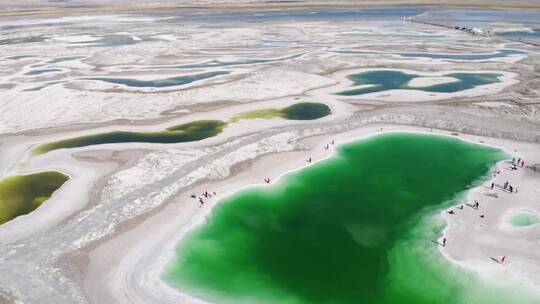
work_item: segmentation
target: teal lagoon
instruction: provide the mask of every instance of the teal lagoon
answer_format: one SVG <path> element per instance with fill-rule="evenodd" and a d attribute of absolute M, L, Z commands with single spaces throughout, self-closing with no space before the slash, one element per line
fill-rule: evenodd
<path fill-rule="evenodd" d="M 342 54 L 347 54 L 382 55 L 386 54 L 393 55 L 397 55 L 401 57 L 412 58 L 427 58 L 439 60 L 456 61 L 482 61 L 489 60 L 495 58 L 502 58 L 509 57 L 517 55 L 527 55 L 527 52 L 509 49 L 502 49 L 493 53 L 483 54 L 472 53 L 468 54 L 459 53 L 451 54 L 452 53 L 445 54 L 422 52 L 412 52 L 390 53 L 371 51 L 348 51 L 344 50 L 335 52 Z"/>
<path fill-rule="evenodd" d="M 416 77 L 426 77 L 418 74 L 411 74 L 399 71 L 385 70 L 378 70 L 376 71 L 371 71 L 350 75 L 347 78 L 353 82 L 352 86 L 369 85 L 368 87 L 355 88 L 337 93 L 338 95 L 347 96 L 353 96 L 396 89 L 421 90 L 421 91 L 443 93 L 453 93 L 473 88 L 482 85 L 500 82 L 499 78 L 502 74 L 490 73 L 452 73 L 441 75 L 442 76 L 456 78 L 456 81 L 435 85 L 423 87 L 412 87 L 407 84 Z"/>
<path fill-rule="evenodd" d="M 221 75 L 225 75 L 231 73 L 226 71 L 216 71 L 204 73 L 196 74 L 153 80 L 142 80 L 126 78 L 117 78 L 101 77 L 87 78 L 85 79 L 103 81 L 108 83 L 124 85 L 129 87 L 144 88 L 160 88 L 184 85 L 192 83 L 201 80 L 213 78 Z"/>
<path fill-rule="evenodd" d="M 540 40 L 540 28 L 536 28 L 529 31 L 512 31 L 504 32 L 497 34 L 503 37 L 520 40 Z"/>
<path fill-rule="evenodd" d="M 490 54 L 447 54 L 425 53 L 418 52 L 416 53 L 399 53 L 400 56 L 405 57 L 422 57 L 426 58 L 447 60 L 466 61 L 476 61 L 487 60 L 495 58 L 501 58 L 508 57 L 516 55 L 525 55 L 529 53 L 510 49 L 502 49 L 504 50 L 499 50 L 494 53 Z"/>
<path fill-rule="evenodd" d="M 60 72 L 63 70 L 61 69 L 40 69 L 36 70 L 33 70 L 25 73 L 24 75 L 33 76 L 45 74 L 55 72 Z"/>
<path fill-rule="evenodd" d="M 506 157 L 500 150 L 466 143 L 453 138 L 406 134 L 392 134 L 373 137 L 357 143 L 348 144 L 338 149 L 338 156 L 284 177 L 273 185 L 256 187 L 241 191 L 218 204 L 202 225 L 191 232 L 178 244 L 175 257 L 168 263 L 161 278 L 169 285 L 193 296 L 215 303 L 321 303 L 410 304 L 537 303 L 539 299 L 509 283 L 503 288 L 496 287 L 475 275 L 449 263 L 439 254 L 437 242 L 445 225 L 439 214 L 440 210 L 454 203 L 466 190 L 479 184 L 496 162 Z"/>

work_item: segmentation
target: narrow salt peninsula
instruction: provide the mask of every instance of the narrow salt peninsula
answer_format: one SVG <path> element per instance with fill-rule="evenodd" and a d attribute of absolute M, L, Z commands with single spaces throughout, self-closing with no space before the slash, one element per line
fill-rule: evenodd
<path fill-rule="evenodd" d="M 534 1 L 450 1 L 451 8 L 432 1 L 242 1 L 115 1 L 113 5 L 98 0 L 66 1 L 0 1 L 0 303 L 100 303 L 161 304 L 274 303 L 535 304 L 540 302 L 540 102 L 537 35 L 540 5 Z"/>

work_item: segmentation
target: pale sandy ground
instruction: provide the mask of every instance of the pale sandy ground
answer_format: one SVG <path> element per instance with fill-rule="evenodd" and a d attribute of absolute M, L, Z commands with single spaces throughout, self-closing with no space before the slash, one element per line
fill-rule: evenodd
<path fill-rule="evenodd" d="M 512 227 L 509 222 L 510 215 L 521 210 L 529 210 L 539 215 L 540 210 L 540 173 L 523 168 L 511 170 L 511 163 L 507 160 L 499 163 L 495 169 L 501 172 L 468 193 L 463 209 L 451 208 L 456 214 L 450 214 L 443 210 L 443 216 L 449 224 L 444 233 L 447 238 L 447 246 L 441 250 L 445 255 L 460 265 L 474 270 L 485 278 L 494 281 L 496 285 L 503 286 L 505 281 L 515 277 L 523 286 L 532 287 L 538 291 L 540 284 L 540 244 L 539 240 L 540 232 L 540 224 L 523 227 Z M 538 145 L 534 145 L 508 141 L 485 139 L 488 144 L 503 147 L 512 157 L 524 159 L 526 165 L 536 164 L 540 163 L 540 150 Z M 517 193 L 511 193 L 503 189 L 505 181 L 517 189 Z M 481 204 L 477 211 L 466 204 L 472 205 L 476 199 Z M 500 262 L 503 256 L 507 256 L 504 264 Z M 494 190 L 490 190 L 492 181 L 495 185 Z M 479 217 L 483 214 L 484 218 Z"/>
<path fill-rule="evenodd" d="M 269 175 L 275 184 L 283 174 L 307 167 L 306 159 L 311 156 L 316 162 L 332 156 L 334 147 L 327 152 L 323 147 L 332 140 L 339 144 L 387 132 L 415 132 L 451 136 L 449 131 L 391 125 L 376 125 L 338 134 L 315 137 L 303 141 L 308 150 L 276 154 L 265 156 L 245 170 L 226 180 L 201 185 L 177 196 L 172 203 L 134 229 L 110 241 L 103 243 L 91 252 L 84 284 L 87 291 L 93 294 L 95 303 L 112 299 L 119 303 L 131 301 L 138 303 L 158 300 L 162 303 L 196 303 L 200 302 L 167 286 L 159 278 L 164 266 L 172 257 L 177 243 L 187 231 L 202 223 L 215 204 L 225 197 L 247 187 L 265 186 L 263 179 Z M 530 176 L 523 169 L 512 173 L 504 172 L 497 179 L 505 178 L 509 173 L 520 177 L 518 194 L 503 194 L 492 204 L 484 195 L 481 199 L 481 212 L 487 216 L 483 220 L 485 227 L 478 233 L 470 233 L 478 230 L 477 225 L 481 222 L 477 212 L 466 206 L 467 219 L 459 213 L 447 218 L 449 225 L 445 232 L 449 243 L 443 251 L 444 255 L 465 268 L 476 272 L 489 282 L 489 276 L 508 274 L 505 279 L 510 281 L 514 279 L 534 283 L 528 286 L 540 292 L 538 272 L 528 267 L 532 261 L 540 259 L 537 242 L 530 238 L 539 233 L 538 227 L 515 229 L 511 233 L 500 229 L 506 214 L 516 208 L 531 208 L 536 211 L 540 179 Z M 467 141 L 503 148 L 513 155 L 524 158 L 529 164 L 540 161 L 539 145 L 461 134 L 457 137 Z M 210 199 L 201 209 L 197 201 L 189 198 L 190 192 L 201 193 L 207 190 L 217 192 L 218 196 Z M 502 265 L 492 262 L 489 257 L 503 254 L 509 256 L 513 262 Z M 469 200 L 475 199 L 475 194 L 486 190 L 483 185 L 470 191 Z M 503 237 L 504 241 L 498 237 L 505 234 L 514 234 Z M 104 274 L 109 280 L 102 279 Z M 486 234 L 491 239 L 485 240 Z"/>

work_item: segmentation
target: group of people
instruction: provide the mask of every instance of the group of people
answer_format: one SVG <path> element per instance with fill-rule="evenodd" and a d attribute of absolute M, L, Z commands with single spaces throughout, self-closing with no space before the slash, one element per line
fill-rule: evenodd
<path fill-rule="evenodd" d="M 510 186 L 508 181 L 506 181 L 503 186 L 503 189 L 506 190 L 507 190 L 512 193 L 514 192 L 514 188 L 511 184 Z M 516 186 L 515 191 L 517 194 L 517 188 Z"/>
<path fill-rule="evenodd" d="M 329 150 L 330 148 L 330 146 L 334 146 L 335 144 L 335 140 L 332 140 L 328 145 L 327 143 L 324 147 L 324 150 Z M 265 176 L 264 181 L 266 184 L 270 184 L 271 183 L 271 179 L 270 177 L 266 177 Z M 308 163 L 312 163 L 313 161 L 312 157 L 310 157 L 306 159 L 307 164 Z"/>
<path fill-rule="evenodd" d="M 333 139 L 330 144 L 326 144 L 324 147 L 325 150 L 329 150 L 331 144 L 332 146 L 335 145 L 335 141 Z"/>
<path fill-rule="evenodd" d="M 517 159 L 517 161 L 514 157 L 512 160 L 510 169 L 513 171 L 524 167 L 525 161 L 520 158 Z M 513 186 L 512 184 L 511 186 L 507 180 L 503 185 L 502 189 L 508 191 L 511 193 L 516 193 L 518 192 L 518 188 Z M 500 170 L 496 170 L 493 175 L 495 177 L 500 174 Z M 496 184 L 492 181 L 490 189 L 493 190 Z"/>
<path fill-rule="evenodd" d="M 513 158 L 511 164 L 511 171 L 517 170 L 524 167 L 525 161 L 520 158 Z M 503 185 L 503 189 L 508 191 L 511 193 L 517 193 L 517 187 L 511 186 L 507 180 Z M 474 199 L 474 203 L 470 206 L 474 209 L 479 210 L 479 201 Z M 445 247 L 447 241 L 446 237 L 443 237 L 442 242 L 442 246 Z M 506 256 L 502 256 L 502 258 L 497 262 L 504 263 L 507 258 Z M 501 173 L 501 170 L 496 170 L 493 175 L 494 178 Z M 493 191 L 496 182 L 491 182 L 491 188 Z M 447 212 L 450 214 L 456 214 L 452 209 Z M 458 209 L 463 209 L 463 205 L 459 205 Z M 480 218 L 485 218 L 484 214 L 480 214 Z"/>
<path fill-rule="evenodd" d="M 518 158 L 517 161 L 514 157 L 512 160 L 512 170 L 517 170 L 518 166 L 521 168 L 523 168 L 525 163 L 521 158 Z"/>
<path fill-rule="evenodd" d="M 201 194 L 202 195 L 197 195 L 194 193 L 192 193 L 190 197 L 193 199 L 198 199 L 200 206 L 204 205 L 206 199 L 212 198 L 212 197 L 217 195 L 217 193 L 215 191 L 210 193 L 211 192 L 206 191 Z"/>
<path fill-rule="evenodd" d="M 474 200 L 474 203 L 472 205 L 468 205 L 471 207 L 476 210 L 480 209 L 479 208 L 479 202 L 478 200 Z M 448 210 L 450 211 L 446 211 L 450 214 L 455 214 L 454 210 L 452 209 Z M 455 208 L 459 209 L 463 210 L 463 205 L 461 205 Z M 482 218 L 484 218 L 484 215 L 482 214 L 479 216 Z"/>
<path fill-rule="evenodd" d="M 491 35 L 491 31 L 488 31 L 490 30 L 484 32 L 482 29 L 476 28 L 472 28 L 456 26 L 455 25 L 454 29 L 460 31 L 464 31 L 471 34 L 475 35 L 476 34 L 483 35 L 487 35 L 487 36 Z"/>

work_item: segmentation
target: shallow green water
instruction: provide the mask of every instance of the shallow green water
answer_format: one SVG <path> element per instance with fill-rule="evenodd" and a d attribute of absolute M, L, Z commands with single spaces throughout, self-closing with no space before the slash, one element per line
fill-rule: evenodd
<path fill-rule="evenodd" d="M 540 220 L 537 215 L 534 214 L 529 212 L 521 212 L 512 216 L 510 220 L 512 226 L 517 227 L 523 227 L 533 225 L 539 223 L 540 223 Z"/>
<path fill-rule="evenodd" d="M 122 143 L 138 142 L 159 143 L 173 143 L 193 141 L 199 140 L 214 136 L 220 133 L 228 125 L 224 122 L 219 120 L 201 120 L 172 127 L 160 132 L 129 132 L 121 131 L 104 133 L 73 138 L 42 145 L 33 150 L 33 155 L 39 155 L 56 149 L 82 147 L 99 144 Z"/>
<path fill-rule="evenodd" d="M 371 71 L 347 76 L 353 82 L 353 86 L 364 85 L 370 85 L 369 87 L 359 88 L 339 92 L 338 95 L 348 96 L 352 96 L 395 89 L 405 89 L 420 90 L 430 92 L 447 93 L 451 93 L 469 89 L 482 85 L 500 82 L 499 78 L 500 74 L 490 73 L 450 73 L 441 76 L 457 78 L 457 81 L 430 86 L 424 87 L 411 87 L 407 84 L 414 78 L 423 76 L 421 75 L 405 73 L 400 71 L 382 70 L 384 71 Z"/>
<path fill-rule="evenodd" d="M 326 105 L 322 103 L 306 102 L 298 103 L 281 109 L 274 109 L 274 108 L 251 111 L 238 114 L 232 117 L 230 121 L 235 122 L 244 119 L 249 119 L 262 118 L 267 119 L 276 118 L 280 118 L 292 120 L 314 120 L 331 114 L 331 109 Z"/>
<path fill-rule="evenodd" d="M 331 111 L 327 105 L 320 103 L 298 103 L 282 109 L 266 109 L 241 113 L 232 117 L 228 123 L 220 120 L 204 120 L 196 121 L 172 127 L 160 132 L 134 132 L 118 131 L 78 137 L 68 139 L 41 145 L 32 151 L 32 155 L 37 156 L 58 149 L 83 147 L 93 145 L 116 143 L 145 142 L 148 143 L 174 143 L 194 141 L 200 140 L 218 135 L 229 123 L 233 123 L 243 119 L 266 118 L 281 118 L 295 120 L 310 120 L 329 115 Z"/>
<path fill-rule="evenodd" d="M 469 144 L 448 138 L 406 134 L 393 134 L 380 136 L 339 148 L 339 156 L 285 177 L 275 184 L 244 190 L 217 205 L 204 225 L 194 230 L 178 245 L 176 257 L 169 262 L 162 276 L 168 284 L 192 295 L 218 303 L 368 303 L 378 304 L 461 303 L 508 303 L 508 295 L 515 295 L 502 287 L 495 290 L 484 284 L 473 275 L 452 266 L 441 257 L 433 240 L 439 239 L 443 226 L 438 210 L 485 175 L 493 164 L 505 156 L 498 150 Z M 513 299 L 527 300 L 526 296 L 519 293 Z M 493 302 L 480 302 L 489 299 Z"/>
<path fill-rule="evenodd" d="M 49 199 L 53 192 L 62 186 L 69 178 L 65 175 L 61 173 L 53 171 L 48 171 L 34 174 L 13 176 L 0 180 L 0 225 L 17 217 L 28 213 L 36 209 L 48 199 Z"/>

